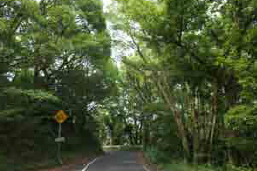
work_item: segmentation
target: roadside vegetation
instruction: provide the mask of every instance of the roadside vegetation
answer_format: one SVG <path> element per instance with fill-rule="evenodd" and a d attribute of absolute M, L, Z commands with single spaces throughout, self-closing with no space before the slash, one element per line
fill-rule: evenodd
<path fill-rule="evenodd" d="M 211 166 L 226 170 L 251 170 L 257 166 L 256 159 L 257 155 L 256 132 L 257 125 L 256 94 L 257 69 L 256 64 L 256 22 L 256 14 L 257 2 L 252 0 L 206 1 L 190 0 L 116 0 L 110 7 L 109 17 L 112 22 L 112 28 L 127 35 L 125 37 L 115 36 L 116 48 L 130 49 L 131 54 L 123 53 L 120 71 L 122 78 L 120 85 L 121 89 L 119 102 L 116 106 L 116 116 L 112 115 L 107 122 L 113 131 L 113 144 L 124 140 L 119 138 L 121 125 L 120 119 L 124 122 L 123 127 L 127 134 L 127 138 L 131 144 L 143 143 L 146 154 L 153 162 L 158 164 L 167 163 L 167 167 L 177 167 L 173 164 L 169 165 L 172 161 L 180 160 L 194 166 Z M 127 120 L 123 119 L 124 115 L 128 116 Z"/>
<path fill-rule="evenodd" d="M 57 160 L 57 144 L 54 139 L 58 136 L 58 123 L 53 119 L 58 110 L 64 110 L 69 117 L 62 125 L 62 135 L 67 140 L 61 144 L 63 162 L 82 156 L 87 157 L 102 153 L 101 144 L 97 138 L 98 134 L 98 124 L 95 118 L 97 106 L 102 103 L 104 99 L 115 94 L 114 76 L 111 72 L 115 73 L 115 68 L 110 58 L 110 37 L 107 31 L 102 9 L 102 2 L 98 0 L 90 1 L 78 0 L 74 1 L 58 0 L 41 0 L 37 1 L 29 0 L 16 1 L 12 0 L 2 0 L 0 4 L 0 161 L 0 171 L 31 170 L 59 164 Z"/>
<path fill-rule="evenodd" d="M 247 0 L 206 1 L 200 0 L 113 0 L 106 13 L 104 14 L 102 0 L 41 0 L 37 1 L 27 0 L 16 1 L 10 0 L 1 0 L 0 5 L 0 162 L 0 170 L 12 171 L 38 163 L 44 163 L 45 159 L 49 159 L 48 164 L 56 163 L 56 145 L 54 141 L 58 132 L 58 125 L 53 118 L 58 110 L 63 110 L 70 116 L 63 124 L 62 134 L 66 139 L 62 146 L 64 158 L 89 153 L 97 154 L 102 151 L 101 146 L 122 145 L 121 150 L 131 150 L 132 146 L 143 147 L 144 155 L 152 163 L 162 167 L 164 171 L 202 170 L 211 171 L 227 170 L 234 171 L 240 170 L 251 171 L 257 168 L 257 109 L 256 105 L 257 89 L 257 40 L 257 0 Z"/>

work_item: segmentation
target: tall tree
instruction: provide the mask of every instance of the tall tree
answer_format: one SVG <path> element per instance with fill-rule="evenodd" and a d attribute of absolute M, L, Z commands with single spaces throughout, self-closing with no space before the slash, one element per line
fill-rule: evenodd
<path fill-rule="evenodd" d="M 225 113 L 244 99 L 240 97 L 243 86 L 249 81 L 245 81 L 242 85 L 241 77 L 238 71 L 239 68 L 243 69 L 250 68 L 253 63 L 254 59 L 251 48 L 255 27 L 255 14 L 254 10 L 256 6 L 254 1 L 218 1 L 220 2 L 190 0 L 185 1 L 177 0 L 150 1 L 144 0 L 137 1 L 133 0 L 117 0 L 116 8 L 120 11 L 120 16 L 117 28 L 123 30 L 130 38 L 129 46 L 133 47 L 142 61 L 140 65 L 129 65 L 133 68 L 138 71 L 138 74 L 149 72 L 152 76 L 151 80 L 155 83 L 160 96 L 169 108 L 177 126 L 187 160 L 193 159 L 196 164 L 199 161 L 211 160 L 211 154 L 213 150 L 214 138 L 223 133 Z M 187 97 L 181 102 L 178 94 Z"/>

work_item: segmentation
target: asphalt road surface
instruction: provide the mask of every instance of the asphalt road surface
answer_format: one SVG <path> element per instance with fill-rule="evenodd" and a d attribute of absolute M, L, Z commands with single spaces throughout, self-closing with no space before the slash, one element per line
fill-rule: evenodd
<path fill-rule="evenodd" d="M 88 171 L 146 171 L 143 166 L 143 165 L 138 163 L 137 160 L 137 152 L 119 151 L 117 152 L 112 152 L 98 159 L 92 164 L 91 164 L 87 170 Z"/>

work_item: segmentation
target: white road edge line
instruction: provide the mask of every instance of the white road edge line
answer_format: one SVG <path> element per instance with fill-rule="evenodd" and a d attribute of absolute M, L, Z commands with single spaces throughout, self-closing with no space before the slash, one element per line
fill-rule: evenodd
<path fill-rule="evenodd" d="M 88 163 L 84 169 L 81 170 L 83 171 L 87 171 L 90 165 L 92 165 L 95 161 L 99 159 L 101 157 L 97 158 L 96 158 L 92 161 Z"/>
<path fill-rule="evenodd" d="M 149 170 L 148 170 L 146 166 L 144 164 L 143 167 L 145 171 L 151 171 Z"/>

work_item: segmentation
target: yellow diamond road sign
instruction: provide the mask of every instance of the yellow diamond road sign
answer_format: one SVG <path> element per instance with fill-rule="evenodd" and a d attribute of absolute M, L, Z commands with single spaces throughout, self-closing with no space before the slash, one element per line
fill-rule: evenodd
<path fill-rule="evenodd" d="M 68 117 L 68 116 L 63 110 L 59 110 L 55 116 L 54 119 L 59 123 L 63 123 Z"/>

